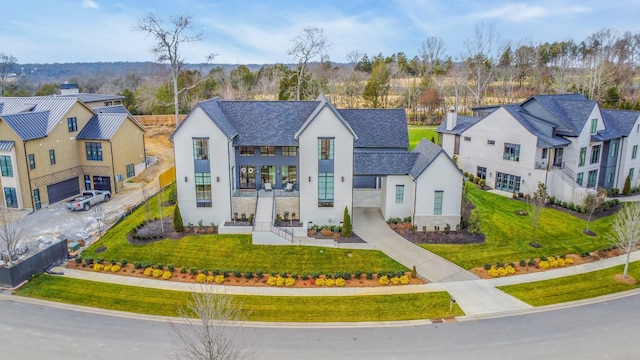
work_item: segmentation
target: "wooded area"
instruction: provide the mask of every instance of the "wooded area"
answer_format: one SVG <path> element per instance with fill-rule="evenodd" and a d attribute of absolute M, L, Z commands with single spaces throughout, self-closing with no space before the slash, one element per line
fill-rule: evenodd
<path fill-rule="evenodd" d="M 491 27 L 478 24 L 474 34 L 465 40 L 463 53 L 457 55 L 447 54 L 444 42 L 439 37 L 427 37 L 412 56 L 399 52 L 389 55 L 352 52 L 347 55 L 348 64 L 333 63 L 327 51 L 329 43 L 321 29 L 309 29 L 291 41 L 296 41 L 288 52 L 298 64 L 240 65 L 182 64 L 178 76 L 180 114 L 185 114 L 199 101 L 217 96 L 227 100 L 310 100 L 322 92 L 338 108 L 406 108 L 410 123 L 439 123 L 445 110 L 453 106 L 461 112 L 470 112 L 470 107 L 515 102 L 534 94 L 578 92 L 606 107 L 640 110 L 640 94 L 638 90 L 637 75 L 640 56 L 640 32 L 619 33 L 605 28 L 579 41 L 571 39 L 537 44 L 525 40 L 515 43 L 502 41 Z M 59 93 L 59 83 L 66 81 L 78 83 L 82 92 L 124 95 L 127 108 L 134 114 L 172 114 L 174 110 L 174 88 L 168 64 L 154 63 L 122 63 L 19 65 L 11 55 L 0 54 L 1 88 L 4 96 L 49 95 Z M 304 48 L 312 39 L 323 46 L 316 52 Z M 55 68 L 65 68 L 52 76 Z"/>

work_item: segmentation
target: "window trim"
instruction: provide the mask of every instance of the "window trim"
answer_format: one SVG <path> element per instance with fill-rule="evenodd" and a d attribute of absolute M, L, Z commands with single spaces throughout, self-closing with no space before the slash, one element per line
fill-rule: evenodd
<path fill-rule="evenodd" d="M 581 186 L 583 186 L 584 180 L 584 172 L 578 172 L 576 176 L 576 183 Z"/>
<path fill-rule="evenodd" d="M 335 138 L 331 137 L 319 137 L 318 140 L 318 160 L 334 160 L 335 150 Z"/>
<path fill-rule="evenodd" d="M 195 193 L 196 207 L 212 207 L 212 197 L 211 176 L 211 172 L 194 172 L 194 187 Z"/>
<path fill-rule="evenodd" d="M 103 161 L 102 143 L 100 142 L 91 142 L 87 141 L 86 143 L 85 141 L 85 149 L 87 161 Z M 95 157 L 94 154 L 94 148 L 95 150 Z"/>
<path fill-rule="evenodd" d="M 16 188 L 12 187 L 4 187 L 3 191 L 5 199 L 5 206 L 8 208 L 19 208 L 19 206 Z M 11 201 L 7 200 L 11 199 Z"/>
<path fill-rule="evenodd" d="M 127 179 L 135 176 L 135 167 L 134 163 L 129 163 L 131 164 L 126 164 L 125 168 L 126 172 L 126 175 Z M 131 174 L 130 172 L 131 169 Z"/>
<path fill-rule="evenodd" d="M 631 159 L 635 159 L 637 157 L 638 149 L 638 145 L 634 145 L 632 149 L 632 154 Z"/>
<path fill-rule="evenodd" d="M 504 160 L 520 162 L 519 161 L 521 147 L 520 144 L 510 143 L 505 142 L 504 145 L 503 154 L 503 158 Z"/>
<path fill-rule="evenodd" d="M 273 146 L 260 146 L 260 156 L 271 157 L 275 156 L 276 154 L 275 155 L 276 150 L 274 149 L 277 147 Z"/>
<path fill-rule="evenodd" d="M 56 164 L 55 151 L 54 149 L 50 149 L 49 152 L 50 165 L 54 165 Z"/>
<path fill-rule="evenodd" d="M 31 170 L 35 170 L 36 168 L 35 156 L 32 152 L 31 154 L 28 154 L 28 159 L 29 169 Z"/>
<path fill-rule="evenodd" d="M 590 164 L 595 164 L 600 162 L 601 148 L 603 147 L 599 144 L 592 146 L 592 152 L 590 160 Z"/>
<path fill-rule="evenodd" d="M 281 156 L 286 157 L 293 157 L 297 156 L 297 147 L 295 146 L 282 146 L 281 149 Z"/>
<path fill-rule="evenodd" d="M 335 177 L 333 172 L 324 172 L 322 173 L 318 173 L 318 207 L 333 207 L 335 199 L 335 185 L 334 183 Z"/>
<path fill-rule="evenodd" d="M 395 187 L 395 202 L 396 204 L 400 204 L 404 203 L 404 185 L 402 184 L 396 184 Z"/>
<path fill-rule="evenodd" d="M 579 162 L 578 166 L 584 166 L 586 162 L 586 159 L 587 147 L 581 147 L 580 150 L 579 158 Z"/>
<path fill-rule="evenodd" d="M 255 148 L 252 146 L 240 146 L 239 149 L 239 156 L 246 157 L 251 157 L 255 155 Z"/>
<path fill-rule="evenodd" d="M 192 147 L 194 160 L 210 160 L 210 154 L 209 137 L 193 137 L 192 140 Z"/>
<path fill-rule="evenodd" d="M 433 211 L 434 215 L 442 215 L 443 197 L 444 191 L 440 190 L 436 190 L 435 192 L 434 190 L 434 209 Z"/>
<path fill-rule="evenodd" d="M 591 119 L 591 123 L 590 134 L 595 134 L 597 131 L 598 120 L 594 118 L 595 119 Z"/>
<path fill-rule="evenodd" d="M 68 127 L 68 132 L 73 132 L 77 131 L 77 118 L 75 117 L 69 117 L 68 119 L 67 117 Z"/>
<path fill-rule="evenodd" d="M 15 175 L 13 174 L 12 161 L 11 156 L 7 155 L 1 155 L 0 158 L 0 173 L 2 177 L 12 177 Z"/>

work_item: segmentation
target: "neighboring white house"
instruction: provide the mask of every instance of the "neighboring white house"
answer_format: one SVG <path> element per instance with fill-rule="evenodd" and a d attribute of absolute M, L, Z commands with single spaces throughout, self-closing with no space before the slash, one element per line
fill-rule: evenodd
<path fill-rule="evenodd" d="M 616 188 L 621 189 L 628 174 L 632 173 L 632 186 L 637 186 L 638 182 L 634 169 L 640 166 L 640 161 L 633 152 L 634 146 L 640 144 L 640 137 L 638 119 L 640 112 L 613 110 L 601 110 L 598 104 L 578 94 L 535 95 L 521 103 L 473 109 L 480 116 L 468 117 L 459 116 L 454 112 L 450 112 L 445 120 L 438 128 L 441 143 L 446 152 L 456 157 L 459 167 L 465 171 L 486 180 L 486 185 L 509 192 L 533 193 L 539 181 L 547 186 L 549 194 L 569 202 L 581 203 L 589 189 L 601 188 L 608 189 Z"/>
<path fill-rule="evenodd" d="M 345 206 L 352 215 L 354 207 L 379 207 L 385 219 L 393 217 L 412 217 L 416 226 L 457 226 L 460 221 L 462 174 L 441 147 L 424 140 L 411 153 L 407 150 L 409 145 L 405 111 L 400 109 L 335 109 L 322 94 L 316 101 L 224 101 L 217 98 L 198 103 L 171 136 L 174 145 L 179 206 L 185 223 L 222 224 L 242 214 L 255 216 L 253 231 L 274 231 L 273 224 L 276 214 L 296 214 L 305 225 L 341 225 Z"/>

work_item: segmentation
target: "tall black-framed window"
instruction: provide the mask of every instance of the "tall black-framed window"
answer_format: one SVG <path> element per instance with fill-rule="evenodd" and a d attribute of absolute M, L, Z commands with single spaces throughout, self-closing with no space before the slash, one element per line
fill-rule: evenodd
<path fill-rule="evenodd" d="M 68 130 L 69 132 L 73 132 L 77 131 L 77 121 L 76 117 L 69 117 L 68 119 L 67 117 L 68 126 Z"/>
<path fill-rule="evenodd" d="M 49 151 L 50 165 L 54 165 L 56 164 L 55 151 L 56 150 L 50 149 Z"/>
<path fill-rule="evenodd" d="M 193 138 L 193 148 L 194 160 L 209 160 L 209 138 Z"/>
<path fill-rule="evenodd" d="M 87 160 L 92 161 L 101 161 L 103 160 L 102 149 L 102 144 L 99 142 L 86 142 L 85 144 Z"/>
<path fill-rule="evenodd" d="M 329 160 L 334 159 L 334 138 L 320 138 L 318 139 L 319 151 L 319 159 L 322 160 Z"/>
<path fill-rule="evenodd" d="M 210 173 L 196 172 L 194 175 L 195 180 L 196 194 L 196 203 L 197 207 L 212 207 L 211 182 L 211 177 Z"/>
<path fill-rule="evenodd" d="M 5 200 L 7 209 L 8 208 L 18 208 L 18 203 L 17 198 L 16 189 L 12 187 L 5 187 L 4 190 Z"/>
<path fill-rule="evenodd" d="M 318 207 L 333 207 L 334 203 L 334 173 L 318 173 Z"/>
<path fill-rule="evenodd" d="M 135 167 L 133 163 L 131 164 L 127 164 L 126 167 L 126 174 L 127 178 L 129 178 L 135 176 Z"/>

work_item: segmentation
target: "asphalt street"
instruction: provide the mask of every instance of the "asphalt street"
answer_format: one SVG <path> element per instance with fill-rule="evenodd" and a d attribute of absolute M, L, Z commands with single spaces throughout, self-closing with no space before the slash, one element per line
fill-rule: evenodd
<path fill-rule="evenodd" d="M 640 320 L 640 294 L 636 294 L 602 302 L 509 316 L 469 321 L 403 326 L 349 327 L 325 328 L 320 325 L 309 327 L 248 327 L 238 336 L 240 346 L 249 347 L 257 359 L 426 359 L 604 359 L 628 359 L 639 358 L 636 342 L 637 325 Z M 175 354 L 175 336 L 165 318 L 105 315 L 112 313 L 98 310 L 79 311 L 36 303 L 25 303 L 2 296 L 0 300 L 0 336 L 3 340 L 2 354 L 7 358 L 64 360 L 75 359 L 163 359 Z"/>

